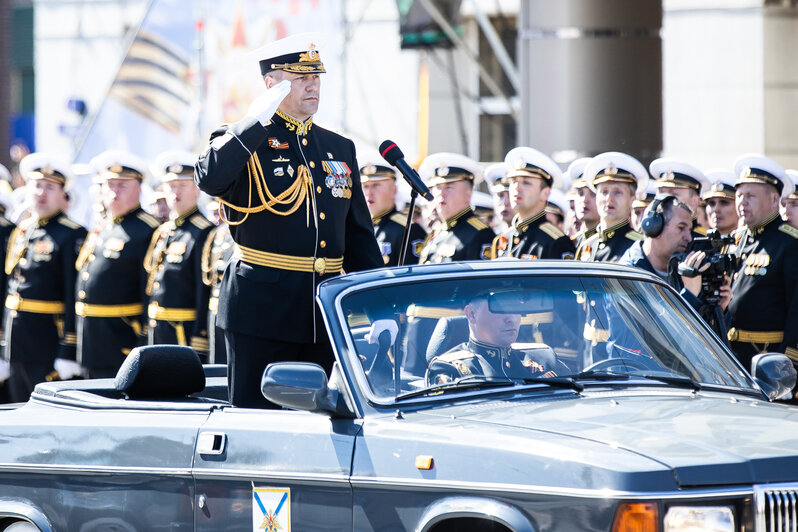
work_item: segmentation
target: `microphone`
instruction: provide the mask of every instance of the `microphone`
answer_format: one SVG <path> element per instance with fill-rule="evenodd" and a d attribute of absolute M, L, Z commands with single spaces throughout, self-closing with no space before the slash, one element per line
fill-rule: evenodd
<path fill-rule="evenodd" d="M 385 140 L 379 147 L 380 154 L 387 162 L 398 169 L 412 189 L 428 201 L 432 201 L 433 197 L 428 188 L 423 182 L 417 172 L 405 161 L 403 152 L 395 143 L 389 140 Z"/>

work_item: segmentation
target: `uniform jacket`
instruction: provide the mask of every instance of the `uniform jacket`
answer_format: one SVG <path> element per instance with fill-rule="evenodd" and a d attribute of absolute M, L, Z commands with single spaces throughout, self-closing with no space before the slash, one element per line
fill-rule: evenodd
<path fill-rule="evenodd" d="M 781 220 L 777 211 L 760 226 L 744 228 L 739 234 L 736 252 L 741 262 L 732 284 L 732 298 L 728 308 L 731 315 L 731 324 L 733 328 L 746 331 L 774 332 L 783 331 L 783 340 L 779 342 L 758 342 L 735 341 L 734 332 L 730 330 L 731 347 L 746 367 L 750 367 L 750 358 L 759 352 L 774 351 L 785 353 L 798 363 L 798 230 Z"/>
<path fill-rule="evenodd" d="M 6 255 L 8 248 L 8 241 L 13 230 L 16 226 L 4 217 L 0 216 L 0 264 L 5 265 Z M 5 307 L 4 302 L 0 307 L 0 344 L 5 344 L 4 325 Z M 8 283 L 8 276 L 5 272 L 5 267 L 0 268 L 0 285 L 4 296 Z"/>
<path fill-rule="evenodd" d="M 509 230 L 494 238 L 494 257 L 513 257 L 523 259 L 573 259 L 575 250 L 572 241 L 556 226 L 546 221 L 545 212 L 543 211 L 521 222 L 517 215 Z"/>
<path fill-rule="evenodd" d="M 583 242 L 576 253 L 576 260 L 608 262 L 617 262 L 629 247 L 635 242 L 644 239 L 643 235 L 635 231 L 631 227 L 629 220 L 625 220 L 605 229 L 600 224 L 597 233 Z"/>
<path fill-rule="evenodd" d="M 148 311 L 150 344 L 162 344 L 189 345 L 202 355 L 208 352 L 207 318 L 210 288 L 203 280 L 202 251 L 214 226 L 210 221 L 197 211 L 196 207 L 190 211 L 161 225 L 154 234 L 145 261 L 145 268 L 148 272 L 147 292 L 150 297 Z"/>
<path fill-rule="evenodd" d="M 46 363 L 58 358 L 75 359 L 76 338 L 75 327 L 75 288 L 76 272 L 74 267 L 79 248 L 86 236 L 86 230 L 61 212 L 47 219 L 30 218 L 22 222 L 10 236 L 5 269 L 9 277 L 6 305 L 6 358 L 15 362 L 32 363 Z M 54 304 L 60 310 L 53 310 Z"/>
<path fill-rule="evenodd" d="M 343 270 L 350 272 L 383 266 L 360 181 L 354 146 L 352 141 L 312 123 L 312 119 L 302 123 L 278 111 L 266 128 L 253 118 L 246 118 L 228 127 L 222 127 L 212 134 L 210 146 L 201 154 L 195 169 L 195 179 L 200 189 L 223 200 L 231 234 L 242 254 L 230 261 L 222 282 L 217 322 L 223 329 L 238 333 L 288 342 L 314 342 L 317 336 L 326 334 L 314 303 L 316 284 L 340 271 L 326 266 L 328 260 L 343 259 Z M 277 260 L 297 263 L 295 258 L 315 264 L 311 271 L 295 271 L 268 265 Z M 252 251 L 255 261 L 243 256 L 244 248 Z M 269 202 L 265 209 L 260 195 Z M 251 206 L 248 213 L 241 212 Z"/>
<path fill-rule="evenodd" d="M 597 233 L 597 228 L 593 227 L 595 228 L 589 229 L 583 229 L 575 236 L 574 240 L 575 246 L 577 249 L 587 240 L 593 236 Z"/>
<path fill-rule="evenodd" d="M 398 263 L 407 216 L 393 209 L 372 218 L 374 231 L 384 262 L 386 266 L 396 266 Z M 405 259 L 405 264 L 414 264 L 418 262 L 426 237 L 426 233 L 417 223 L 411 223 L 409 241 Z"/>
<path fill-rule="evenodd" d="M 154 231 L 161 224 L 155 217 L 138 207 L 118 218 L 106 218 L 96 232 L 89 235 L 82 249 L 76 265 L 78 269 L 77 293 L 78 335 L 78 363 L 89 368 L 118 368 L 132 348 L 146 343 L 147 305 L 148 298 L 145 293 L 147 274 L 143 265 L 143 260 Z"/>
<path fill-rule="evenodd" d="M 210 290 L 210 296 L 208 308 L 208 322 L 207 326 L 209 346 L 209 363 L 226 363 L 226 352 L 223 334 L 221 330 L 217 330 L 216 321 L 221 283 L 225 269 L 233 254 L 235 244 L 230 234 L 228 226 L 224 224 L 220 224 L 211 231 L 202 250 L 202 262 L 203 280 Z"/>
<path fill-rule="evenodd" d="M 420 258 L 420 263 L 434 263 L 482 259 L 487 260 L 491 258 L 491 245 L 495 235 L 488 225 L 483 222 L 469 207 L 445 221 L 445 225 L 435 229 L 426 239 Z"/>

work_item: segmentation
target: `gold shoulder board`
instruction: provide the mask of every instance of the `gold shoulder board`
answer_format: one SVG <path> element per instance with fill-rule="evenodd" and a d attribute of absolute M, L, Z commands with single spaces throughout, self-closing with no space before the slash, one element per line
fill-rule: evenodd
<path fill-rule="evenodd" d="M 205 229 L 211 226 L 213 224 L 201 215 L 199 214 L 195 214 L 190 217 L 190 221 L 192 224 L 200 229 Z"/>
<path fill-rule="evenodd" d="M 798 238 L 798 228 L 795 227 L 787 223 L 784 223 L 779 226 L 779 230 L 793 237 L 794 238 Z"/>
<path fill-rule="evenodd" d="M 483 222 L 482 220 L 475 216 L 472 216 L 467 219 L 467 223 L 468 223 L 472 226 L 478 230 L 482 230 L 488 228 L 488 225 Z"/>
<path fill-rule="evenodd" d="M 553 239 L 558 239 L 566 235 L 558 227 L 554 225 L 549 222 L 546 222 L 540 225 L 541 230 Z"/>
<path fill-rule="evenodd" d="M 626 238 L 627 238 L 634 241 L 639 241 L 644 239 L 644 235 L 633 230 L 630 230 L 625 234 Z"/>
<path fill-rule="evenodd" d="M 394 222 L 403 226 L 405 226 L 407 222 L 407 216 L 404 215 L 400 213 L 395 213 L 389 218 Z"/>
<path fill-rule="evenodd" d="M 59 223 L 71 229 L 77 229 L 82 227 L 81 225 L 76 222 L 65 216 L 59 218 Z"/>
<path fill-rule="evenodd" d="M 699 225 L 692 229 L 692 231 L 702 236 L 706 236 L 707 234 L 707 229 L 704 227 Z"/>
<path fill-rule="evenodd" d="M 158 227 L 161 223 L 157 218 L 146 212 L 141 212 L 137 214 L 137 218 L 144 222 L 152 228 Z"/>

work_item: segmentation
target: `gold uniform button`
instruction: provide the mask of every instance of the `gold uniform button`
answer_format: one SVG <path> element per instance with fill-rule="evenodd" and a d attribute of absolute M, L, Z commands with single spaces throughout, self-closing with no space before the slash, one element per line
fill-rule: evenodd
<path fill-rule="evenodd" d="M 309 165 L 311 168 L 315 168 L 315 163 L 314 161 L 310 161 Z"/>
<path fill-rule="evenodd" d="M 303 146 L 306 146 L 307 144 L 307 139 L 303 138 L 302 141 Z"/>
<path fill-rule="evenodd" d="M 93 254 L 92 253 L 89 257 L 89 261 L 92 262 L 96 259 L 96 256 Z"/>
<path fill-rule="evenodd" d="M 321 248 L 325 248 L 326 246 L 326 241 L 322 240 L 319 245 L 320 245 Z"/>
<path fill-rule="evenodd" d="M 321 194 L 322 190 L 322 187 L 321 186 L 317 186 L 317 193 L 320 194 Z"/>
<path fill-rule="evenodd" d="M 154 282 L 153 284 L 153 288 L 157 290 L 158 288 L 159 290 L 160 284 L 159 282 L 158 282 Z"/>
<path fill-rule="evenodd" d="M 81 299 L 85 299 L 86 295 L 86 293 L 84 290 L 80 290 L 78 293 L 78 297 Z"/>
<path fill-rule="evenodd" d="M 326 216 L 324 212 L 322 212 L 319 214 L 319 218 L 322 220 L 325 220 Z"/>
<path fill-rule="evenodd" d="M 89 272 L 86 271 L 81 274 L 82 281 L 83 280 L 88 280 L 90 276 Z"/>

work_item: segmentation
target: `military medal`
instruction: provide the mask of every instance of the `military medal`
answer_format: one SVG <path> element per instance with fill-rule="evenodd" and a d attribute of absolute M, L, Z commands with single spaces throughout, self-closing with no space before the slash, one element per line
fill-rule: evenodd
<path fill-rule="evenodd" d="M 274 175 L 277 177 L 281 177 L 284 175 L 284 171 L 282 167 L 278 167 L 274 168 Z"/>
<path fill-rule="evenodd" d="M 293 167 L 289 165 L 286 170 L 290 177 L 293 177 L 294 173 L 294 171 Z"/>
<path fill-rule="evenodd" d="M 284 162 L 288 162 L 291 160 L 286 158 L 285 159 L 282 155 L 276 159 L 272 159 L 272 162 L 280 163 Z"/>
<path fill-rule="evenodd" d="M 276 149 L 288 149 L 290 145 L 286 142 L 281 142 L 277 139 L 278 138 L 272 137 L 268 139 L 268 143 L 271 148 Z"/>

